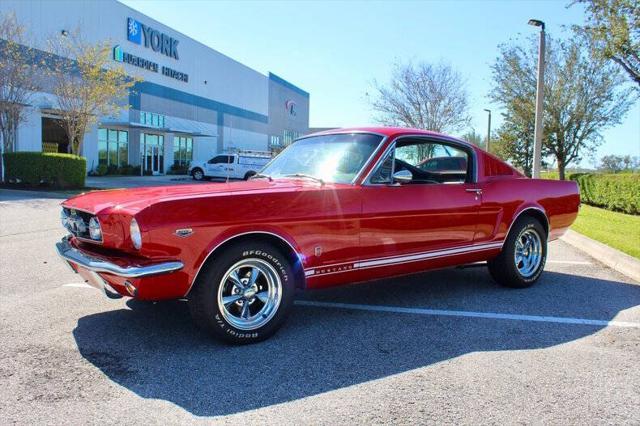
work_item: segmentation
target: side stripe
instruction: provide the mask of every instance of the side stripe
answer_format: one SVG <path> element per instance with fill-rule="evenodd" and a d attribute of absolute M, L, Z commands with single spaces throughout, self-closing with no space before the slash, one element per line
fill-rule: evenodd
<path fill-rule="evenodd" d="M 381 257 L 353 263 L 348 263 L 334 264 L 305 270 L 305 277 L 314 276 L 326 275 L 351 271 L 358 269 L 366 269 L 385 266 L 408 263 L 474 252 L 502 248 L 504 241 L 497 241 L 499 242 L 484 243 L 449 249 L 424 252 L 406 255 Z M 344 264 L 344 268 L 339 266 Z M 326 269 L 335 269 L 329 271 Z"/>

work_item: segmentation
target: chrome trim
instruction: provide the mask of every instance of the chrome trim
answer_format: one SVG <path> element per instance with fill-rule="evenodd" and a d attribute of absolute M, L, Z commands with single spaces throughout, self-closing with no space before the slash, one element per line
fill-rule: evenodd
<path fill-rule="evenodd" d="M 247 232 L 239 233 L 227 238 L 218 244 L 211 250 L 209 252 L 198 268 L 198 269 L 189 287 L 183 296 L 183 297 L 187 297 L 194 284 L 198 277 L 200 272 L 203 267 L 207 262 L 212 254 L 221 246 L 227 242 L 231 240 L 245 235 L 258 234 L 263 234 L 270 235 L 276 237 L 286 243 L 292 250 L 296 254 L 302 266 L 302 259 L 301 255 L 288 240 L 281 236 L 277 234 L 271 232 L 265 231 L 249 231 Z"/>
<path fill-rule="evenodd" d="M 377 154 L 388 140 L 388 136 L 382 135 L 383 137 L 376 148 L 372 153 L 353 179 L 352 178 L 351 184 L 354 185 L 358 182 L 363 172 L 367 167 L 373 160 Z M 375 133 L 370 133 L 375 135 L 379 135 L 381 134 Z"/>
<path fill-rule="evenodd" d="M 59 254 L 65 261 L 73 263 L 83 268 L 96 273 L 107 273 L 127 278 L 137 278 L 154 275 L 169 273 L 182 269 L 184 265 L 179 261 L 173 261 L 154 264 L 146 266 L 134 266 L 122 267 L 113 263 L 106 261 L 97 258 L 83 253 L 79 250 L 71 246 L 69 242 L 69 237 L 65 237 L 60 242 L 56 243 L 56 248 Z"/>
<path fill-rule="evenodd" d="M 422 252 L 404 255 L 394 255 L 377 258 L 373 258 L 357 262 L 346 262 L 329 265 L 325 265 L 319 266 L 305 270 L 305 277 L 316 276 L 320 276 L 372 268 L 384 266 L 388 266 L 432 259 L 463 254 L 471 252 L 483 251 L 502 248 L 504 241 L 498 241 L 496 242 L 491 242 L 475 244 L 460 247 Z M 331 266 L 347 265 L 353 264 L 353 269 L 347 269 L 322 273 L 316 273 L 316 271 L 333 267 Z"/>
<path fill-rule="evenodd" d="M 542 213 L 545 218 L 547 231 L 547 241 L 551 241 L 549 239 L 551 232 L 550 222 L 546 213 L 543 209 L 534 206 L 530 206 L 520 211 L 513 219 L 505 235 L 504 241 L 505 243 L 511 231 L 512 227 L 517 220 L 522 214 L 528 210 L 537 210 Z"/>
<path fill-rule="evenodd" d="M 363 180 L 362 185 L 368 186 L 387 185 L 389 184 L 372 184 L 369 180 L 373 172 L 379 167 L 380 163 L 387 154 L 390 149 L 394 149 L 398 140 L 409 138 L 416 139 L 416 138 L 432 140 L 455 146 L 457 145 L 462 147 L 466 150 L 470 151 L 473 162 L 473 168 L 472 173 L 473 177 L 472 182 L 464 182 L 467 183 L 478 183 L 479 172 L 478 169 L 478 164 L 476 151 L 474 145 L 462 140 L 455 139 L 441 136 L 420 134 L 404 134 L 395 138 L 389 145 L 383 154 L 378 160 L 374 166 Z"/>

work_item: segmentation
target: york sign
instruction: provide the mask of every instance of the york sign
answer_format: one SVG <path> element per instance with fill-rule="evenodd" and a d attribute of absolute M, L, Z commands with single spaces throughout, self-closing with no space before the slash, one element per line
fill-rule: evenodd
<path fill-rule="evenodd" d="M 145 48 L 151 48 L 153 51 L 161 53 L 167 56 L 172 57 L 178 60 L 179 58 L 177 47 L 179 41 L 161 32 L 143 24 L 132 18 L 127 18 L 127 39 L 132 42 L 141 45 L 143 44 Z"/>

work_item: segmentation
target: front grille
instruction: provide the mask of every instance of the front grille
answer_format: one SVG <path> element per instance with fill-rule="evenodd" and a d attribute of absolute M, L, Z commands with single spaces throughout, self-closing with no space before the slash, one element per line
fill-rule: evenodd
<path fill-rule="evenodd" d="M 78 210 L 70 209 L 65 207 L 63 210 L 66 217 L 66 226 L 67 230 L 73 234 L 74 236 L 86 239 L 90 239 L 89 226 L 89 222 L 94 215 L 89 213 Z"/>

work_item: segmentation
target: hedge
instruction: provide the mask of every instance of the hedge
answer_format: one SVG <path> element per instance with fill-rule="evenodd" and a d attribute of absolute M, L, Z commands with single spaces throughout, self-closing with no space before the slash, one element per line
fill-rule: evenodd
<path fill-rule="evenodd" d="M 577 182 L 580 188 L 581 199 L 583 203 L 629 214 L 640 215 L 640 174 L 590 174 L 573 174 L 568 177 Z"/>
<path fill-rule="evenodd" d="M 30 152 L 14 152 L 10 153 L 4 153 L 5 181 L 18 183 L 29 186 L 47 186 L 57 188 L 81 188 L 85 186 L 86 166 L 86 159 L 75 155 L 56 153 Z"/>

